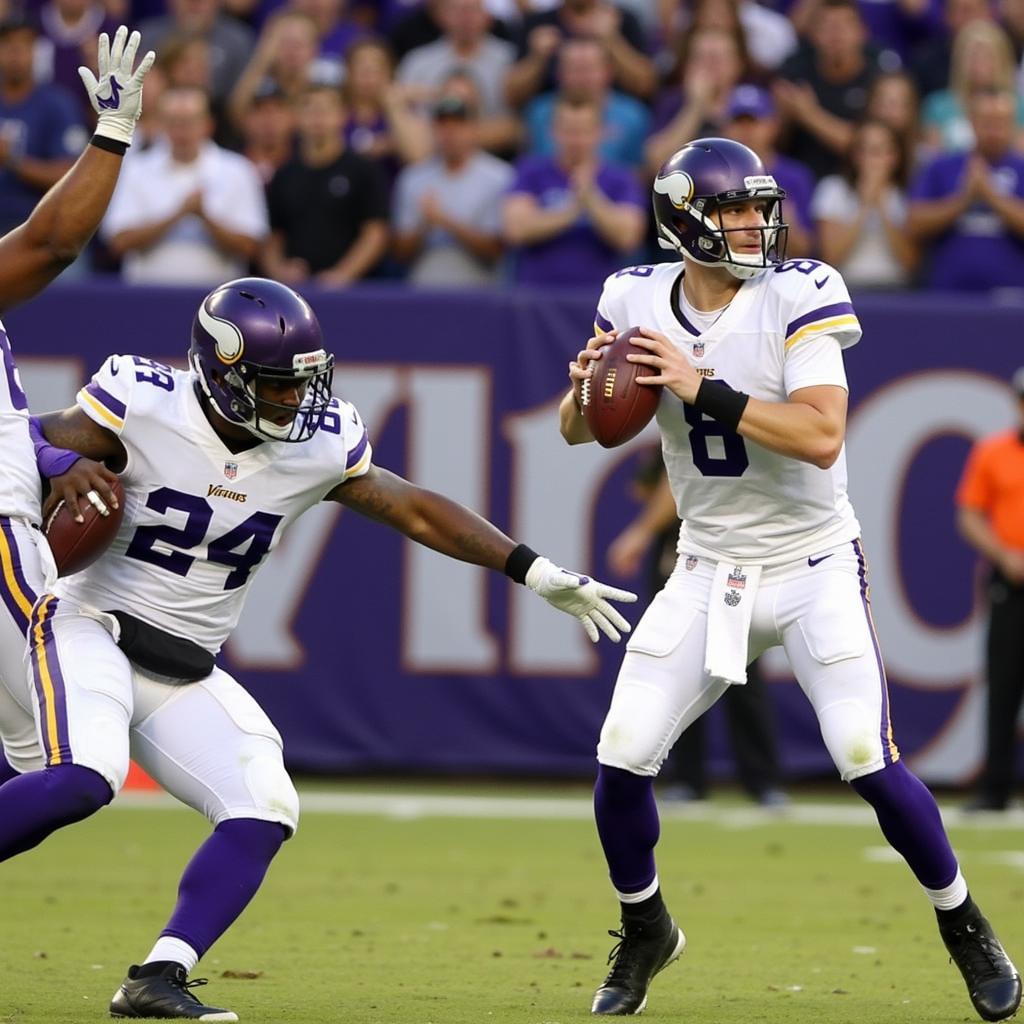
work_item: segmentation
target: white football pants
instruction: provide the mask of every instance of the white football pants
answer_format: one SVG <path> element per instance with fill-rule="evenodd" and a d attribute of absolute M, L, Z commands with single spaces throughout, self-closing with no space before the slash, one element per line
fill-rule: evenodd
<path fill-rule="evenodd" d="M 824 742 L 844 781 L 876 772 L 900 757 L 892 735 L 885 675 L 871 618 L 865 559 L 859 541 L 842 545 L 790 564 L 764 569 L 755 600 L 749 638 L 748 662 L 777 644 L 784 647 L 796 679 L 815 710 Z M 598 746 L 598 762 L 642 775 L 655 776 L 679 735 L 723 694 L 727 684 L 711 679 L 704 671 L 708 600 L 715 569 L 714 561 L 683 555 L 663 590 L 655 598 L 629 639 Z"/>

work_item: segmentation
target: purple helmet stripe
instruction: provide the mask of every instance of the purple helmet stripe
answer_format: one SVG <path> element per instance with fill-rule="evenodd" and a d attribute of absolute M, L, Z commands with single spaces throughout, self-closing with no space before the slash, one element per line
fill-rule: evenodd
<path fill-rule="evenodd" d="M 126 408 L 125 404 L 112 395 L 93 380 L 86 386 L 85 390 L 89 394 L 116 416 L 123 419 L 126 414 Z"/>
<path fill-rule="evenodd" d="M 37 604 L 33 611 L 30 639 L 32 677 L 40 712 L 41 733 L 48 766 L 72 763 L 68 725 L 65 686 L 52 622 L 60 602 L 54 595 L 46 595 Z"/>
<path fill-rule="evenodd" d="M 788 324 L 786 330 L 787 338 L 804 325 L 828 318 L 845 314 L 854 314 L 852 303 L 844 302 L 820 307 L 805 314 Z"/>
<path fill-rule="evenodd" d="M 880 733 L 884 763 L 887 765 L 899 760 L 900 754 L 894 740 L 889 705 L 889 699 L 886 676 L 870 606 L 870 587 L 867 580 L 867 562 L 860 541 L 855 539 L 852 543 L 858 562 L 858 571 L 862 604 L 871 638 L 878 670 L 881 693 L 881 708 Z"/>

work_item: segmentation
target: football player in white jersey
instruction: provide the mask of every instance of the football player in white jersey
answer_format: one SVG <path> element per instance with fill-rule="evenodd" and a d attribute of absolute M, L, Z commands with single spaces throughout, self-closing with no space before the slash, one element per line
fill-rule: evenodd
<path fill-rule="evenodd" d="M 97 77 L 84 67 L 79 70 L 98 118 L 93 137 L 68 172 L 48 191 L 24 223 L 0 238 L 0 312 L 36 295 L 77 257 L 94 233 L 108 205 L 141 108 L 143 80 L 155 57 L 150 52 L 134 67 L 140 36 L 121 26 L 111 44 L 105 32 L 99 38 Z M 26 403 L 7 333 L 0 323 L 0 682 L 0 715 L 6 709 L 19 718 L 9 686 L 23 691 L 25 637 L 36 596 L 44 590 L 47 567 L 53 562 L 39 532 L 41 489 Z M 8 753 L 16 771 L 23 754 L 36 746 L 35 731 L 30 722 L 24 733 L 7 735 Z M 101 470 L 83 474 L 84 490 L 97 505 L 113 498 Z M 44 455 L 41 467 L 49 475 L 64 471 L 68 462 L 57 456 L 48 460 Z M 0 757 L 0 781 L 12 774 Z"/>
<path fill-rule="evenodd" d="M 652 783 L 676 738 L 731 685 L 743 685 L 746 665 L 768 647 L 781 645 L 818 719 L 826 746 L 841 775 L 874 809 L 885 838 L 904 857 L 935 909 L 941 936 L 965 980 L 974 1008 L 987 1021 L 1012 1016 L 1021 1001 L 1021 979 L 967 889 L 932 795 L 901 761 L 890 718 L 885 675 L 871 618 L 866 564 L 855 516 L 847 496 L 844 447 L 847 389 L 841 350 L 858 342 L 861 329 L 838 271 L 814 260 L 784 261 L 783 194 L 753 151 L 735 141 L 711 138 L 687 144 L 664 165 L 654 183 L 653 201 L 660 242 L 682 255 L 682 262 L 627 268 L 605 281 L 594 336 L 570 365 L 571 389 L 560 405 L 561 432 L 570 445 L 593 440 L 579 407 L 579 391 L 612 333 L 638 326 L 643 333 L 630 360 L 651 367 L 650 385 L 664 385 L 657 416 L 669 480 L 682 522 L 676 570 L 643 616 L 628 644 L 599 743 L 594 815 L 623 919 L 611 971 L 593 999 L 593 1014 L 634 1014 L 644 1009 L 651 978 L 680 955 L 686 940 L 662 902 L 654 856 L 659 827 Z"/>
<path fill-rule="evenodd" d="M 592 641 L 630 627 L 608 600 L 634 601 L 636 596 L 558 568 L 468 509 L 374 465 L 366 431 L 355 407 L 331 396 L 334 358 L 325 350 L 319 323 L 306 301 L 281 283 L 251 277 L 223 284 L 203 299 L 193 323 L 189 371 L 175 370 L 139 356 L 112 355 L 77 396 L 77 406 L 39 418 L 49 443 L 106 463 L 121 473 L 127 507 L 113 545 L 96 562 L 35 602 L 30 629 L 31 688 L 40 738 L 35 770 L 9 785 L 31 780 L 60 799 L 28 803 L 6 786 L 0 787 L 0 860 L 34 846 L 54 830 L 105 806 L 124 783 L 130 755 L 171 793 L 209 818 L 215 829 L 186 868 L 174 913 L 144 963 L 132 967 L 109 1007 L 113 1016 L 236 1021 L 233 1012 L 204 1005 L 193 996 L 187 974 L 254 896 L 275 853 L 298 826 L 298 798 L 283 763 L 281 736 L 253 698 L 214 661 L 238 619 L 251 578 L 295 518 L 323 500 L 339 502 L 445 554 L 504 572 L 581 621 Z"/>

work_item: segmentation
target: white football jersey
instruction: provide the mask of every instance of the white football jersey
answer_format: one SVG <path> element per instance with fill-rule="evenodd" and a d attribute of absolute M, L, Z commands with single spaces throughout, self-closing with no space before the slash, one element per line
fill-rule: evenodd
<path fill-rule="evenodd" d="M 26 518 L 37 526 L 40 522 L 41 485 L 36 465 L 34 448 L 29 432 L 27 401 L 23 392 L 6 330 L 0 322 L 0 360 L 2 367 L 0 374 L 0 451 L 2 455 L 0 466 L 0 515 Z"/>
<path fill-rule="evenodd" d="M 626 268 L 606 280 L 598 308 L 597 326 L 605 330 L 647 326 L 662 332 L 683 351 L 701 374 L 764 401 L 782 402 L 797 389 L 819 385 L 847 386 L 840 349 L 857 343 L 862 332 L 841 274 L 829 265 L 812 260 L 789 260 L 744 282 L 729 306 L 703 333 L 688 320 L 679 303 L 684 264 L 674 263 Z M 845 448 L 828 470 L 767 450 L 685 404 L 665 388 L 657 413 L 668 476 L 681 520 L 679 551 L 716 558 L 767 564 L 790 561 L 859 536 L 859 527 L 847 495 Z"/>
<path fill-rule="evenodd" d="M 58 595 L 104 611 L 121 610 L 216 654 L 238 621 L 249 582 L 291 523 L 341 482 L 367 473 L 372 455 L 364 424 L 353 406 L 334 398 L 319 430 L 305 443 L 265 442 L 244 452 L 231 452 L 210 425 L 201 408 L 194 375 L 138 356 L 112 355 L 77 396 L 78 405 L 93 420 L 117 434 L 127 451 L 127 464 L 121 476 L 126 498 L 123 522 L 111 547 L 91 567 L 58 583 Z"/>

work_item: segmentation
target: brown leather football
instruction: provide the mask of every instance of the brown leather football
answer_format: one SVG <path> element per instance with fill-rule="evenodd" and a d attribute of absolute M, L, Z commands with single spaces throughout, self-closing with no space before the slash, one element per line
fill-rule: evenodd
<path fill-rule="evenodd" d="M 66 576 L 81 571 L 98 558 L 107 548 L 115 537 L 123 518 L 125 501 L 122 484 L 118 480 L 112 488 L 117 498 L 118 508 L 109 510 L 109 515 L 103 517 L 91 503 L 85 501 L 79 502 L 84 522 L 76 522 L 65 502 L 61 501 L 50 514 L 44 525 L 44 532 L 55 559 L 60 577 Z"/>
<path fill-rule="evenodd" d="M 607 448 L 616 447 L 634 438 L 650 421 L 654 415 L 661 396 L 663 385 L 644 386 L 636 382 L 637 377 L 656 375 L 652 367 L 627 361 L 626 356 L 631 353 L 642 353 L 647 351 L 631 344 L 631 339 L 639 333 L 637 327 L 618 333 L 614 340 L 602 350 L 601 358 L 590 363 L 594 370 L 593 376 L 582 384 L 580 391 L 580 402 L 586 422 L 598 443 Z"/>

